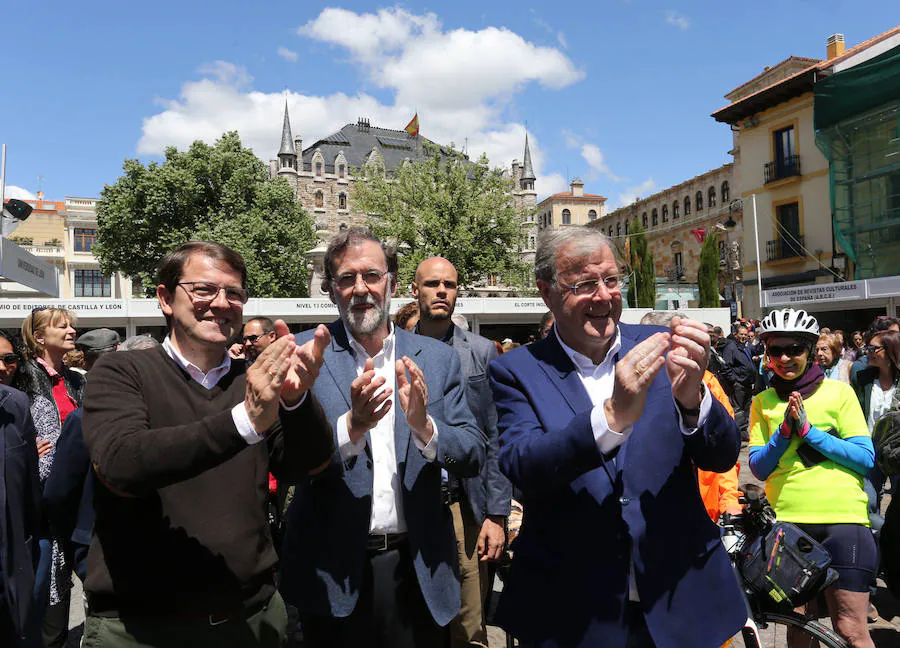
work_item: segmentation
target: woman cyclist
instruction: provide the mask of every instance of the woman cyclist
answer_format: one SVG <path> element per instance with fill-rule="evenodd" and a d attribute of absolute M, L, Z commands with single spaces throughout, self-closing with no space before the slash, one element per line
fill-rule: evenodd
<path fill-rule="evenodd" d="M 822 368 L 813 361 L 813 350 L 819 338 L 818 322 L 803 310 L 783 309 L 772 312 L 763 319 L 760 333 L 773 371 L 772 386 L 753 399 L 750 418 L 749 465 L 755 476 L 766 482 L 766 495 L 780 520 L 794 523 L 826 547 L 832 557 L 832 566 L 839 574 L 839 581 L 825 591 L 834 629 L 855 648 L 874 648 L 867 628 L 868 588 L 877 566 L 877 550 L 870 528 L 867 497 L 863 488 L 863 477 L 874 465 L 874 452 L 868 427 L 853 389 L 847 384 L 825 378 Z"/>

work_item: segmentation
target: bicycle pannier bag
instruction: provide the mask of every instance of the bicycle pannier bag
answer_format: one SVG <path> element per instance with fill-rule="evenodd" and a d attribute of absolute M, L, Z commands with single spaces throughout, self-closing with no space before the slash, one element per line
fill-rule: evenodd
<path fill-rule="evenodd" d="M 766 536 L 756 538 L 742 549 L 740 569 L 745 579 L 755 592 L 765 595 L 774 602 L 789 607 L 799 606 L 814 598 L 827 577 L 831 556 L 824 547 L 793 524 L 785 522 L 776 522 Z"/>

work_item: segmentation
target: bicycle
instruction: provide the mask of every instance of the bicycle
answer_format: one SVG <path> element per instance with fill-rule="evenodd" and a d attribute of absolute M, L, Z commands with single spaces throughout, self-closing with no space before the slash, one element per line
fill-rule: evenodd
<path fill-rule="evenodd" d="M 723 541 L 741 585 L 748 613 L 748 622 L 740 633 L 746 648 L 780 648 L 790 646 L 822 646 L 826 648 L 849 648 L 849 644 L 829 628 L 813 618 L 779 606 L 764 595 L 755 591 L 741 571 L 742 549 L 758 537 L 765 536 L 772 528 L 776 520 L 775 513 L 758 486 L 747 484 L 742 487 L 744 494 L 740 501 L 744 505 L 742 514 L 734 516 L 727 514 L 722 515 Z M 829 569 L 829 576 L 819 587 L 818 594 L 836 581 L 837 573 Z M 792 643 L 787 643 L 790 636 Z"/>

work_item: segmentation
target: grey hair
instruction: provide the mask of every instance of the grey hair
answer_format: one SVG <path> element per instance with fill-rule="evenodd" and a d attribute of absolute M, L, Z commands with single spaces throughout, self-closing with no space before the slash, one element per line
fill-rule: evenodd
<path fill-rule="evenodd" d="M 545 230 L 539 237 L 535 258 L 534 274 L 536 279 L 552 283 L 557 280 L 557 262 L 560 250 L 565 247 L 573 247 L 566 253 L 573 257 L 585 256 L 604 246 L 612 252 L 618 265 L 619 261 L 618 252 L 612 240 L 597 228 L 582 226 L 571 226 L 555 229 Z"/>
<path fill-rule="evenodd" d="M 129 351 L 150 349 L 160 346 L 159 342 L 148 334 L 130 336 L 118 346 L 117 351 Z"/>
<path fill-rule="evenodd" d="M 651 311 L 645 314 L 640 321 L 640 324 L 645 325 L 669 326 L 669 325 L 674 317 L 686 318 L 687 316 L 681 311 L 661 311 Z"/>

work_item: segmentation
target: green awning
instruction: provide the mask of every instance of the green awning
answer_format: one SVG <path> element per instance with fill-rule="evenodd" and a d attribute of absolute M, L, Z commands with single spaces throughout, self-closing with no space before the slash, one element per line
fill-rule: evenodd
<path fill-rule="evenodd" d="M 834 74 L 815 84 L 814 125 L 816 130 L 821 130 L 889 102 L 900 100 L 900 45 L 854 67 Z"/>

